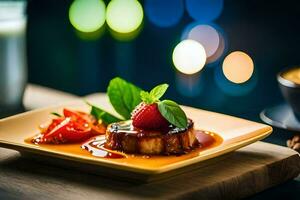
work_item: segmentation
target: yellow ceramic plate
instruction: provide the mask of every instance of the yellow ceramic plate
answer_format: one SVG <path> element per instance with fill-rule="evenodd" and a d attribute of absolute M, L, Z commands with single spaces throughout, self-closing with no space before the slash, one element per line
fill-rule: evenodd
<path fill-rule="evenodd" d="M 0 120 L 0 146 L 17 150 L 21 152 L 27 152 L 39 155 L 44 158 L 56 158 L 53 160 L 65 160 L 78 164 L 79 168 L 86 166 L 93 166 L 103 170 L 101 171 L 104 173 L 115 170 L 123 172 L 129 176 L 132 174 L 138 174 L 143 175 L 142 179 L 156 175 L 165 174 L 166 172 L 179 171 L 184 167 L 197 164 L 202 161 L 219 156 L 226 153 L 233 151 L 249 144 L 262 139 L 269 135 L 272 131 L 271 127 L 266 125 L 234 117 L 226 115 L 188 107 L 183 107 L 188 116 L 194 120 L 196 129 L 206 130 L 216 133 L 223 138 L 223 142 L 219 145 L 202 151 L 197 151 L 181 156 L 162 156 L 151 158 L 146 158 L 142 156 L 137 156 L 120 159 L 113 159 L 92 157 L 87 151 L 80 148 L 80 144 L 77 144 L 78 148 L 76 151 L 69 151 L 58 145 L 54 149 L 50 145 L 42 146 L 26 143 L 24 140 L 35 135 L 39 132 L 38 127 L 39 125 L 50 121 L 52 117 L 49 112 L 62 112 L 62 108 L 67 108 L 89 112 L 89 108 L 83 101 L 77 101 L 72 103 L 64 105 L 32 111 L 21 114 Z M 70 145 L 70 148 L 75 146 Z"/>

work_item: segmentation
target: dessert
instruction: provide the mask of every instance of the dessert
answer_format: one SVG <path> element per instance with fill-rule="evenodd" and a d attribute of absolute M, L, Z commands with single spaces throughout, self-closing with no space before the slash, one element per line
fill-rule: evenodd
<path fill-rule="evenodd" d="M 221 141 L 217 135 L 209 132 L 195 129 L 193 120 L 188 118 L 185 113 L 177 103 L 171 100 L 160 100 L 168 88 L 168 84 L 162 84 L 155 87 L 150 92 L 144 91 L 120 78 L 115 78 L 110 83 L 108 87 L 108 96 L 112 105 L 119 116 L 116 116 L 96 106 L 87 103 L 91 108 L 90 113 L 72 110 L 65 108 L 62 115 L 55 113 L 56 117 L 52 119 L 51 123 L 45 126 L 40 126 L 40 134 L 26 140 L 37 145 L 44 145 L 50 148 L 55 148 L 64 149 L 63 144 L 68 151 L 75 147 L 74 151 L 81 154 L 87 150 L 92 156 L 106 158 L 128 158 L 128 154 L 135 155 L 177 155 L 186 154 L 194 150 L 201 148 L 206 148 Z M 80 152 L 77 148 L 81 148 Z"/>
<path fill-rule="evenodd" d="M 141 91 L 141 98 L 142 102 L 135 108 L 131 114 L 131 120 L 118 122 L 109 125 L 106 132 L 106 140 L 105 147 L 116 150 L 128 153 L 141 154 L 179 154 L 198 146 L 197 140 L 193 131 L 193 122 L 190 118 L 188 121 L 186 115 L 176 103 L 170 100 L 164 101 L 160 101 L 160 99 L 168 88 L 168 84 L 161 84 L 152 89 L 150 92 Z M 168 113 L 167 108 L 178 114 L 175 116 L 170 112 Z"/>
<path fill-rule="evenodd" d="M 114 123 L 108 126 L 106 133 L 106 142 L 105 147 L 116 150 L 121 151 L 128 153 L 141 154 L 162 154 L 166 155 L 171 154 L 181 154 L 199 146 L 199 143 L 197 139 L 193 130 L 193 121 L 189 119 L 187 128 L 179 128 L 172 126 L 169 127 L 169 129 L 161 130 L 145 130 L 137 128 L 133 126 L 131 121 L 126 121 Z"/>
<path fill-rule="evenodd" d="M 168 85 L 163 84 L 156 87 L 149 92 L 141 92 L 141 98 L 142 102 L 134 109 L 131 115 L 131 120 L 118 122 L 110 124 L 107 128 L 106 135 L 106 141 L 105 146 L 106 148 L 120 151 L 128 153 L 153 155 L 158 154 L 168 155 L 173 154 L 182 154 L 198 147 L 201 145 L 196 136 L 200 132 L 194 130 L 193 126 L 194 124 L 192 120 L 187 118 L 183 110 L 174 102 L 170 100 L 160 101 L 160 99 L 168 88 Z"/>

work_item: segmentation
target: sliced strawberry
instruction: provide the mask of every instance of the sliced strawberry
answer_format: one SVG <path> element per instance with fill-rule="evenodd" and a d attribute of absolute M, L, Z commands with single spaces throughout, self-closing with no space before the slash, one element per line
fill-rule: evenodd
<path fill-rule="evenodd" d="M 63 112 L 65 116 L 53 119 L 51 124 L 46 128 L 43 125 L 41 128 L 41 134 L 33 138 L 33 143 L 37 144 L 44 143 L 53 144 L 72 143 L 76 143 L 81 142 L 93 136 L 98 135 L 105 134 L 106 128 L 103 124 L 97 124 L 93 116 L 89 114 L 83 112 L 64 109 Z"/>
<path fill-rule="evenodd" d="M 132 117 L 131 117 L 133 125 L 134 126 L 141 129 L 156 130 L 164 129 L 168 128 L 170 124 L 169 123 L 160 113 L 158 109 L 157 103 L 147 104 L 143 103 L 142 101 L 135 109 L 132 113 Z"/>

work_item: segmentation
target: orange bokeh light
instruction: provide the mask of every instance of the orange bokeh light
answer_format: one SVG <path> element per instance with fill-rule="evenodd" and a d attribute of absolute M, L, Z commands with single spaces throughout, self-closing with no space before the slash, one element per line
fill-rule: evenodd
<path fill-rule="evenodd" d="M 225 76 L 231 82 L 239 84 L 248 81 L 251 77 L 254 71 L 254 65 L 253 61 L 250 56 L 245 53 L 241 51 L 236 51 L 231 53 L 224 59 L 222 69 Z"/>

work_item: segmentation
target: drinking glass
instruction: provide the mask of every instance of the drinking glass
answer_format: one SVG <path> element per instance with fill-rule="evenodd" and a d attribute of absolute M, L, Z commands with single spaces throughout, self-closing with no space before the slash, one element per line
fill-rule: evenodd
<path fill-rule="evenodd" d="M 26 1 L 0 1 L 0 117 L 12 113 L 20 111 L 22 108 L 22 101 L 26 83 L 27 79 L 26 49 L 26 40 L 25 36 L 26 26 L 26 17 L 25 13 L 26 7 Z"/>

